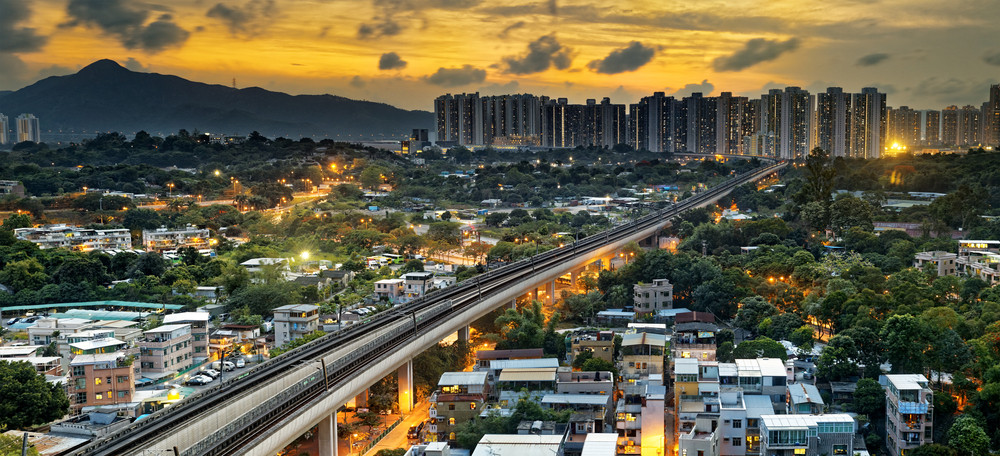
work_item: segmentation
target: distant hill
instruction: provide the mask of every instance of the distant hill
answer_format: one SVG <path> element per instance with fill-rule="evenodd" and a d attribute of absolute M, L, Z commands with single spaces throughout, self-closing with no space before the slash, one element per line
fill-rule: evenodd
<path fill-rule="evenodd" d="M 44 141 L 46 132 L 92 136 L 94 132 L 119 131 L 128 135 L 141 129 L 153 134 L 168 134 L 181 130 L 246 135 L 255 130 L 271 138 L 281 136 L 294 139 L 305 136 L 328 137 L 335 139 L 403 138 L 414 128 L 431 128 L 434 116 L 430 112 L 402 110 L 387 104 L 355 100 L 332 95 L 291 95 L 255 87 L 240 89 L 190 81 L 176 76 L 131 71 L 110 60 L 99 60 L 72 75 L 49 77 L 19 90 L 5 94 L 0 91 L 0 112 L 12 118 L 21 113 L 31 113 L 40 119 Z"/>

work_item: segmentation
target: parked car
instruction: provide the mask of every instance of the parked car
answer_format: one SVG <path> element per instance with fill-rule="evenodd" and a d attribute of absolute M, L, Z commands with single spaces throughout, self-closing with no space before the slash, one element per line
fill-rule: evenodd
<path fill-rule="evenodd" d="M 213 379 L 218 378 L 220 374 L 220 372 L 214 369 L 207 369 L 201 373 L 201 375 L 205 375 Z"/>
<path fill-rule="evenodd" d="M 7 321 L 7 325 L 9 326 L 19 322 L 20 320 L 20 318 L 15 318 L 17 317 L 13 318 L 12 318 Z"/>
<path fill-rule="evenodd" d="M 191 386 L 196 386 L 205 385 L 209 383 L 213 380 L 212 378 L 204 375 L 197 375 L 187 380 L 184 384 Z"/>
<path fill-rule="evenodd" d="M 244 368 L 246 364 L 246 361 L 242 358 L 237 358 L 235 362 L 235 367 L 238 368 Z"/>
<path fill-rule="evenodd" d="M 226 371 L 231 371 L 235 369 L 235 365 L 234 363 L 229 361 L 226 361 L 222 363 L 223 370 Z"/>

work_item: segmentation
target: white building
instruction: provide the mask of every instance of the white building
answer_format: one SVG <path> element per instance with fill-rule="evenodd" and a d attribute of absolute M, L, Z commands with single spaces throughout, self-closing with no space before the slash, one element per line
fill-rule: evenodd
<path fill-rule="evenodd" d="M 650 284 L 638 284 L 634 285 L 634 310 L 637 315 L 657 314 L 662 310 L 672 308 L 673 302 L 673 285 L 666 279 L 656 279 Z"/>
<path fill-rule="evenodd" d="M 275 346 L 280 347 L 294 340 L 302 337 L 318 329 L 319 311 L 319 307 L 314 305 L 299 304 L 282 306 L 274 309 Z"/>
<path fill-rule="evenodd" d="M 210 231 L 206 228 L 199 228 L 192 225 L 188 225 L 184 228 L 170 230 L 165 227 L 161 227 L 154 230 L 143 230 L 143 246 L 147 251 L 156 252 L 162 252 L 168 250 L 175 250 L 182 247 L 192 247 L 199 250 L 211 248 L 212 243 L 210 237 Z"/>
<path fill-rule="evenodd" d="M 132 250 L 131 234 L 127 228 L 113 229 L 92 229 L 59 224 L 29 228 L 16 228 L 14 232 L 16 239 L 34 242 L 40 249 L 59 248 L 66 248 L 83 251 L 100 250 Z"/>
<path fill-rule="evenodd" d="M 0 146 L 8 143 L 9 120 L 8 117 L 0 113 Z"/>
<path fill-rule="evenodd" d="M 886 445 L 891 456 L 900 456 L 918 447 L 932 442 L 933 434 L 933 392 L 930 388 L 928 380 L 922 374 L 897 374 L 885 376 L 884 384 L 886 391 L 886 430 L 887 434 Z"/>

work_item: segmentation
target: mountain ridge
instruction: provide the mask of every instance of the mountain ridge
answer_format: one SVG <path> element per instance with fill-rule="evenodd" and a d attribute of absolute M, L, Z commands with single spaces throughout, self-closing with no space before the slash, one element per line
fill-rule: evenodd
<path fill-rule="evenodd" d="M 47 132 L 94 133 L 104 131 L 119 131 L 127 134 L 142 130 L 155 134 L 168 134 L 183 129 L 224 134 L 249 134 L 252 130 L 268 136 L 331 138 L 342 140 L 382 138 L 387 139 L 405 138 L 413 128 L 431 128 L 433 114 L 425 111 L 408 111 L 383 103 L 355 100 L 335 95 L 294 95 L 253 87 L 238 89 L 221 85 L 192 81 L 173 75 L 130 71 L 112 60 L 101 59 L 71 75 L 47 77 L 19 90 L 0 95 L 0 111 L 11 117 L 27 111 L 39 118 L 44 140 Z"/>

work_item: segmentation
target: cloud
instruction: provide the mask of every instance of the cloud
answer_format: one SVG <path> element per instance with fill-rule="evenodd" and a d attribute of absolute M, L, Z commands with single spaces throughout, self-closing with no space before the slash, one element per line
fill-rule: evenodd
<path fill-rule="evenodd" d="M 40 50 L 47 43 L 47 37 L 37 34 L 35 28 L 18 27 L 19 23 L 28 19 L 31 13 L 28 7 L 30 3 L 22 0 L 0 0 L 0 11 L 4 11 L 0 18 L 0 52 L 32 52 Z"/>
<path fill-rule="evenodd" d="M 274 0 L 252 0 L 241 6 L 228 6 L 222 3 L 217 3 L 206 13 L 207 17 L 218 19 L 226 25 L 232 35 L 240 35 L 248 37 L 256 36 L 262 33 L 267 25 L 274 20 L 276 12 Z"/>
<path fill-rule="evenodd" d="M 150 68 L 140 63 L 139 61 L 132 57 L 130 57 L 122 64 L 125 68 L 131 71 L 140 72 L 149 72 Z"/>
<path fill-rule="evenodd" d="M 383 70 L 404 69 L 407 65 L 407 61 L 402 60 L 396 52 L 383 53 L 380 58 L 379 63 L 379 69 Z"/>
<path fill-rule="evenodd" d="M 161 51 L 169 47 L 178 46 L 184 43 L 191 34 L 174 23 L 171 14 L 162 14 L 149 24 L 146 23 L 151 11 L 162 9 L 142 3 L 133 3 L 122 0 L 70 0 L 67 6 L 67 12 L 71 20 L 59 26 L 66 27 L 81 26 L 94 27 L 109 35 L 116 37 L 127 49 L 139 49 L 152 53 Z"/>
<path fill-rule="evenodd" d="M 919 82 L 912 89 L 908 89 L 916 97 L 924 101 L 931 100 L 938 103 L 962 105 L 971 104 L 978 107 L 988 95 L 989 84 L 994 83 L 991 79 L 978 81 L 953 78 L 943 79 L 935 77 L 930 77 Z"/>
<path fill-rule="evenodd" d="M 713 61 L 713 66 L 716 71 L 739 71 L 758 64 L 776 59 L 783 53 L 797 49 L 800 44 L 799 38 L 791 38 L 785 41 L 756 38 L 747 42 L 743 48 L 730 55 L 717 58 Z"/>
<path fill-rule="evenodd" d="M 714 84 L 711 83 L 705 79 L 700 83 L 691 83 L 687 84 L 682 88 L 670 94 L 672 96 L 680 98 L 681 97 L 685 97 L 697 92 L 701 93 L 705 96 L 709 96 L 715 88 Z"/>
<path fill-rule="evenodd" d="M 655 53 L 654 48 L 643 46 L 639 41 L 632 41 L 627 47 L 614 50 L 605 58 L 589 62 L 588 66 L 590 69 L 599 73 L 610 74 L 615 74 L 634 71 L 651 61 Z"/>
<path fill-rule="evenodd" d="M 872 53 L 874 54 L 869 54 L 862 57 L 857 60 L 856 65 L 865 67 L 872 66 L 876 65 L 890 58 L 890 55 L 885 53 Z"/>
<path fill-rule="evenodd" d="M 996 52 L 994 53 L 985 55 L 983 58 L 984 62 L 990 65 L 1000 66 L 1000 52 Z"/>
<path fill-rule="evenodd" d="M 36 79 L 40 80 L 52 76 L 62 76 L 75 73 L 79 68 L 75 69 L 59 65 L 52 65 L 42 69 L 38 71 Z"/>
<path fill-rule="evenodd" d="M 484 82 L 486 75 L 486 71 L 472 66 L 473 65 L 466 64 L 459 68 L 440 68 L 433 74 L 423 78 L 426 82 L 443 87 L 453 87 Z"/>
<path fill-rule="evenodd" d="M 550 15 L 555 16 L 559 15 L 558 14 L 558 5 L 557 0 L 548 0 L 547 4 L 548 10 Z"/>
<path fill-rule="evenodd" d="M 563 70 L 568 68 L 572 61 L 572 49 L 559 43 L 554 33 L 540 37 L 529 44 L 527 52 L 519 56 L 509 56 L 502 58 L 505 66 L 505 72 L 515 74 L 528 74 L 542 72 L 553 66 L 558 69 Z"/>
<path fill-rule="evenodd" d="M 503 84 L 490 84 L 481 88 L 480 91 L 486 94 L 490 94 L 497 95 L 515 93 L 519 90 L 519 82 L 515 80 L 511 80 L 510 82 Z"/>
<path fill-rule="evenodd" d="M 24 82 L 23 78 L 28 74 L 27 68 L 23 61 L 15 55 L 7 53 L 0 53 L 0 90 L 5 89 L 15 90 L 21 88 Z"/>
<path fill-rule="evenodd" d="M 402 31 L 402 27 L 391 17 L 386 17 L 373 24 L 365 23 L 360 25 L 358 31 L 357 35 L 359 39 L 367 39 L 398 35 Z"/>
<path fill-rule="evenodd" d="M 503 31 L 499 35 L 500 38 L 506 38 L 511 31 L 524 27 L 527 24 L 523 21 L 518 21 L 504 28 Z"/>
<path fill-rule="evenodd" d="M 365 87 L 366 83 L 360 76 L 356 75 L 350 80 L 349 84 L 353 87 L 357 88 L 361 88 Z"/>

